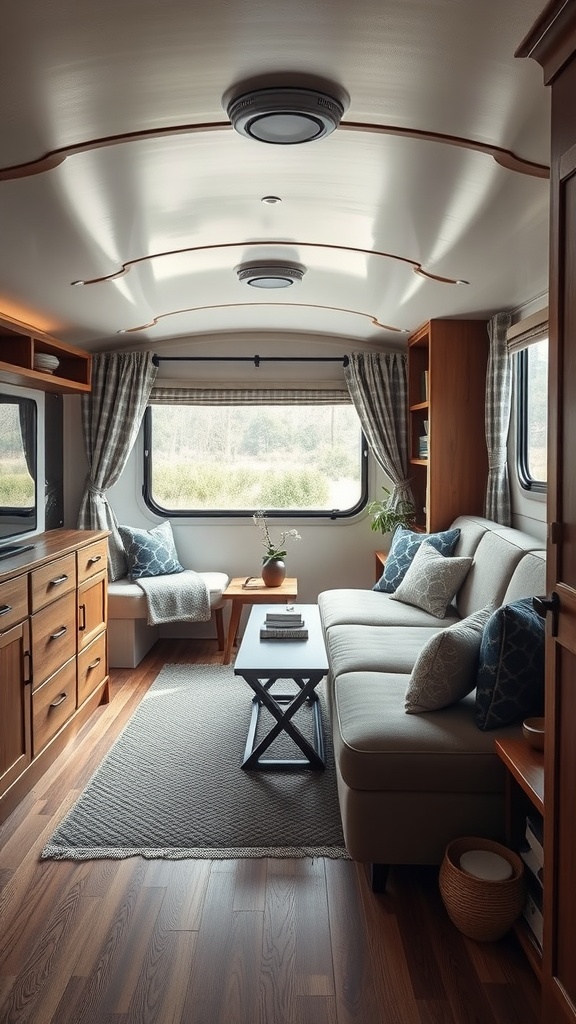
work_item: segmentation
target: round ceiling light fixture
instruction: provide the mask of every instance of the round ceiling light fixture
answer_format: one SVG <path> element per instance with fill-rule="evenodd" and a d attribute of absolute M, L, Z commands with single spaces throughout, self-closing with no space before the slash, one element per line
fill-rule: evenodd
<path fill-rule="evenodd" d="M 234 97 L 226 104 L 226 111 L 234 129 L 244 136 L 262 142 L 279 145 L 293 145 L 312 141 L 328 135 L 336 129 L 344 112 L 344 106 L 340 100 L 330 95 L 313 89 L 293 87 L 278 87 L 253 90 Z"/>
<path fill-rule="evenodd" d="M 239 281 L 256 288 L 269 289 L 287 288 L 302 281 L 306 268 L 299 264 L 281 261 L 276 262 L 243 264 L 236 268 Z"/>

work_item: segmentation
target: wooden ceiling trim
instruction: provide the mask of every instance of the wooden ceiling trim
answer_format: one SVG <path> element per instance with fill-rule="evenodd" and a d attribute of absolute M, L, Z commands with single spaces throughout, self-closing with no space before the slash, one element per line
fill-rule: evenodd
<path fill-rule="evenodd" d="M 41 174 L 60 166 L 64 161 L 75 155 L 87 153 L 103 148 L 151 139 L 169 138 L 213 131 L 232 131 L 231 122 L 205 122 L 200 124 L 163 127 L 119 134 L 85 141 L 49 151 L 42 156 L 23 163 L 0 168 L 0 181 L 16 180 Z M 540 178 L 549 178 L 549 167 L 520 157 L 511 150 L 464 137 L 399 126 L 371 123 L 341 121 L 339 130 L 388 135 L 438 143 L 483 153 L 492 157 L 499 166 L 518 173 Z"/>

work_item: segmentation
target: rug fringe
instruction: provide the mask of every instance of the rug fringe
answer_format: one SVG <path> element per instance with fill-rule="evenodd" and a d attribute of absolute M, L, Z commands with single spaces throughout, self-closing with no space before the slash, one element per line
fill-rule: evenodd
<path fill-rule="evenodd" d="M 124 859 L 138 856 L 149 859 L 183 860 L 181 859 L 223 860 L 269 858 L 274 859 L 314 859 L 318 858 L 341 859 L 351 859 L 345 848 L 341 847 L 260 848 L 243 848 L 211 849 L 206 847 L 189 849 L 115 848 L 62 848 L 48 843 L 41 852 L 41 859 L 65 860 L 79 861 L 97 859 Z"/>

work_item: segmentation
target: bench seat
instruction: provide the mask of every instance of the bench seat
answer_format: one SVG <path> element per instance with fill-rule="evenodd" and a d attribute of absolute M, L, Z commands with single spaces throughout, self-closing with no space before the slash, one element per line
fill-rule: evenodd
<path fill-rule="evenodd" d="M 159 637 L 159 627 L 148 624 L 147 604 L 145 594 L 138 584 L 127 578 L 108 583 L 108 611 L 109 661 L 110 667 L 121 667 L 132 668 L 137 666 Z M 215 623 L 219 651 L 224 649 L 223 602 L 222 595 L 228 585 L 229 577 L 223 572 L 198 572 L 205 581 L 208 589 L 212 616 Z"/>

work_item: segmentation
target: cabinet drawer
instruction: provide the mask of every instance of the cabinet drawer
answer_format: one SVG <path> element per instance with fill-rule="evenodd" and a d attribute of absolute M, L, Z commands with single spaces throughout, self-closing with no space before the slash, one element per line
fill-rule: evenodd
<path fill-rule="evenodd" d="M 32 693 L 32 725 L 33 757 L 37 756 L 42 749 L 74 712 L 76 707 L 76 662 L 73 657 L 68 663 L 61 668 L 38 689 Z"/>
<path fill-rule="evenodd" d="M 107 636 L 105 631 L 83 651 L 78 655 L 78 707 L 82 704 L 106 677 L 107 673 Z"/>
<path fill-rule="evenodd" d="M 34 689 L 50 676 L 76 653 L 76 593 L 70 593 L 49 605 L 32 617 L 32 660 Z"/>
<path fill-rule="evenodd" d="M 76 588 L 76 565 L 75 554 L 71 553 L 55 560 L 31 572 L 31 611 L 34 613 Z"/>
<path fill-rule="evenodd" d="M 8 629 L 13 625 L 25 619 L 28 614 L 28 595 L 27 576 L 23 575 L 0 584 L 0 633 Z"/>
<path fill-rule="evenodd" d="M 77 559 L 78 581 L 80 583 L 102 570 L 107 569 L 107 561 L 108 543 L 106 538 L 102 539 L 84 547 L 78 549 L 77 554 Z"/>

